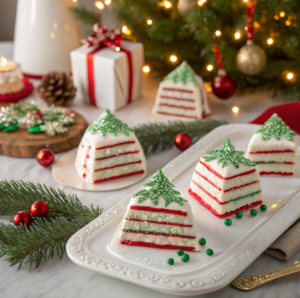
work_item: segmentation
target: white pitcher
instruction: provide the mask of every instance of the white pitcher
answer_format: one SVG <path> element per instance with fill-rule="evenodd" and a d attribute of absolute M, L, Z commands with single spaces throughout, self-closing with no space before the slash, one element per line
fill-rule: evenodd
<path fill-rule="evenodd" d="M 70 52 L 80 45 L 81 34 L 79 24 L 73 18 L 69 8 L 71 6 L 77 5 L 77 1 L 69 0 L 18 0 L 14 39 L 14 48 L 13 59 L 20 64 L 24 73 L 33 77 L 39 77 L 52 70 L 69 72 L 71 71 L 70 58 Z"/>

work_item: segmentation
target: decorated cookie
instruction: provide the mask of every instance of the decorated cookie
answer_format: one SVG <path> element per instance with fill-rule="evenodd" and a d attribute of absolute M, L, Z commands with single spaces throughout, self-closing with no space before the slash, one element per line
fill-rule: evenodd
<path fill-rule="evenodd" d="M 178 117 L 182 119 L 199 119 L 205 117 L 211 113 L 210 109 L 208 105 L 207 98 L 202 79 L 198 76 L 195 73 L 185 60 L 184 62 L 164 78 L 163 82 L 160 83 L 156 98 L 156 101 L 153 109 L 153 113 L 169 116 Z"/>
<path fill-rule="evenodd" d="M 178 250 L 200 252 L 200 247 L 198 240 L 199 238 L 195 226 L 194 219 L 191 208 L 187 200 L 181 197 L 179 192 L 174 189 L 174 185 L 165 176 L 160 169 L 159 169 L 149 182 L 145 183 L 140 191 L 133 196 L 129 204 L 122 223 L 122 229 L 119 236 L 119 240 L 121 244 L 132 246 L 141 246 L 155 248 L 174 249 Z"/>
<path fill-rule="evenodd" d="M 215 215 L 220 218 L 227 217 L 242 211 L 253 208 L 258 205 L 262 204 L 262 197 L 260 179 L 255 162 L 251 161 L 243 156 L 244 152 L 236 150 L 228 138 L 227 138 L 220 150 L 212 150 L 207 152 L 200 160 L 197 164 L 193 174 L 189 192 L 196 200 Z"/>
<path fill-rule="evenodd" d="M 97 183 L 129 176 L 143 174 L 147 168 L 146 159 L 141 146 L 133 130 L 127 124 L 116 118 L 107 108 L 98 119 L 93 124 L 89 126 L 82 139 L 78 149 L 75 165 L 79 175 L 89 183 Z"/>
<path fill-rule="evenodd" d="M 296 133 L 288 127 L 285 123 L 277 114 L 273 114 L 264 124 L 252 137 L 248 146 L 248 158 L 251 160 L 256 162 L 260 175 L 294 176 L 295 172 L 295 166 L 297 149 L 297 145 L 295 137 Z"/>

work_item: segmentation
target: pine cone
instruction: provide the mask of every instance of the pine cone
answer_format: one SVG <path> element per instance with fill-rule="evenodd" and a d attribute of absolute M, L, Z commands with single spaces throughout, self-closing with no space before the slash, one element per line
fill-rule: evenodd
<path fill-rule="evenodd" d="M 41 85 L 39 85 L 37 90 L 42 98 L 49 104 L 57 106 L 69 106 L 75 96 L 76 92 L 76 88 L 73 86 L 73 82 L 72 75 L 66 73 L 53 71 L 47 74 L 48 75 L 43 76 Z"/>

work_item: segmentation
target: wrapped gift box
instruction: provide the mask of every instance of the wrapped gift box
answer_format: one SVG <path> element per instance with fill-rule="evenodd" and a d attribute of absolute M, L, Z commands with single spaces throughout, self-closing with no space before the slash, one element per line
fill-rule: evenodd
<path fill-rule="evenodd" d="M 77 89 L 77 95 L 79 99 L 82 99 L 95 106 L 103 108 L 107 108 L 113 111 L 117 110 L 140 97 L 142 93 L 142 68 L 144 64 L 144 49 L 142 44 L 133 42 L 123 41 L 119 52 L 107 47 L 100 48 L 90 47 L 86 44 L 71 52 L 71 61 L 74 84 Z"/>

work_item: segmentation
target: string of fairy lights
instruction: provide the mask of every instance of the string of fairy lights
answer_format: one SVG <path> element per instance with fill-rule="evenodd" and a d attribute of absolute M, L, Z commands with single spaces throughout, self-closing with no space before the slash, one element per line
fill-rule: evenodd
<path fill-rule="evenodd" d="M 284 11 L 280 11 L 278 14 L 274 15 L 274 19 L 278 21 L 281 19 L 286 17 L 285 24 L 287 26 L 296 26 L 296 23 L 292 23 L 293 20 L 296 20 L 296 15 L 290 15 L 288 17 Z M 111 5 L 112 0 L 105 0 L 101 1 L 95 1 L 94 4 L 99 10 L 103 10 L 107 6 Z M 173 7 L 171 2 L 166 0 L 162 0 L 164 1 L 158 2 L 158 6 L 166 9 L 170 9 Z M 295 76 L 293 72 L 289 71 L 285 71 L 283 74 L 287 80 L 291 81 L 295 81 Z M 271 46 L 274 44 L 277 34 L 272 32 L 271 35 L 266 41 L 267 45 Z M 132 33 L 129 27 L 125 25 L 122 28 L 122 33 L 129 36 Z M 170 63 L 175 63 L 180 59 L 174 54 L 170 54 L 169 59 Z M 236 31 L 233 35 L 235 40 L 239 40 L 242 36 L 244 32 Z M 149 73 L 151 69 L 149 65 L 145 65 L 143 68 L 143 73 Z M 210 72 L 215 68 L 213 64 L 206 65 L 206 70 Z M 153 25 L 153 20 L 148 18 L 145 23 L 149 26 Z M 216 30 L 215 35 L 218 39 L 222 34 L 221 30 Z M 204 5 L 207 0 L 200 0 L 197 2 L 200 7 Z M 260 24 L 258 22 L 254 22 L 253 27 L 257 29 L 260 28 Z M 238 112 L 238 108 L 234 106 L 233 110 L 234 114 Z M 245 27 L 244 30 L 246 32 L 248 31 L 248 27 Z M 251 0 L 241 0 L 246 3 Z M 72 1 L 77 2 L 77 0 Z"/>

